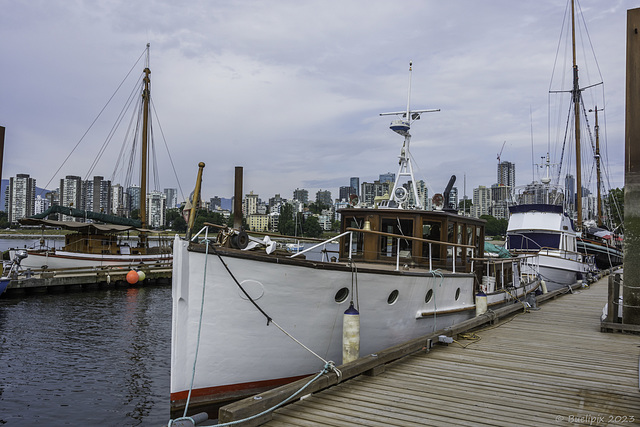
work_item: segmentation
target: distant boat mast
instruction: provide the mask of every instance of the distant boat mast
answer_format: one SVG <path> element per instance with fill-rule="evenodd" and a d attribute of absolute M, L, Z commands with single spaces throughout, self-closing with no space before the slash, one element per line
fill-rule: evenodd
<path fill-rule="evenodd" d="M 408 194 L 405 188 L 400 185 L 400 177 L 408 177 L 412 184 L 411 188 L 414 194 L 417 209 L 423 209 L 418 193 L 411 163 L 411 158 L 409 149 L 411 137 L 409 133 L 411 122 L 420 119 L 421 114 L 427 112 L 437 112 L 441 109 L 419 110 L 411 111 L 410 106 L 412 67 L 412 63 L 410 60 L 409 67 L 409 85 L 406 111 L 382 113 L 379 116 L 392 115 L 398 115 L 402 117 L 391 122 L 390 129 L 404 137 L 404 141 L 399 158 L 399 168 L 389 200 L 389 207 L 394 202 L 401 206 L 408 200 Z"/>

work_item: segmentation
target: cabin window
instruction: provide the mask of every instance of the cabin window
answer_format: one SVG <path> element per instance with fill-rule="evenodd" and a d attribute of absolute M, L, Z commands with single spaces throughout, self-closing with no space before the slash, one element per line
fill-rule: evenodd
<path fill-rule="evenodd" d="M 476 246 L 474 244 L 474 226 L 470 225 L 467 225 L 466 230 L 466 245 L 472 246 Z M 466 249 L 467 253 L 467 257 L 469 257 L 469 258 L 473 256 L 473 252 L 472 248 L 468 248 Z"/>
<path fill-rule="evenodd" d="M 422 228 L 422 238 L 424 239 L 436 241 L 442 241 L 441 233 L 442 227 L 442 223 L 439 221 L 424 221 Z M 441 251 L 441 245 L 437 244 L 424 242 L 422 245 L 422 256 L 427 263 L 430 255 L 429 248 L 431 245 L 431 250 L 432 260 L 436 261 L 441 259 L 440 249 Z"/>
<path fill-rule="evenodd" d="M 537 251 L 542 248 L 553 248 L 558 249 L 560 244 L 560 235 L 551 233 L 520 233 L 516 234 L 512 234 L 507 237 L 508 243 L 508 247 L 511 249 L 525 251 Z"/>
<path fill-rule="evenodd" d="M 447 242 L 451 243 L 455 243 L 455 224 L 453 223 L 449 223 L 447 227 Z M 453 263 L 454 247 L 452 246 L 447 246 L 446 252 L 447 254 L 447 265 L 448 267 L 452 267 Z"/>
<path fill-rule="evenodd" d="M 410 258 L 412 255 L 412 241 L 408 239 L 404 239 L 390 236 L 380 236 L 379 243 L 379 253 L 382 258 L 389 257 L 396 257 L 398 249 L 398 244 L 400 245 L 399 250 L 399 254 L 401 258 Z M 383 218 L 381 222 L 381 232 L 402 236 L 413 236 L 413 220 L 408 219 L 390 218 Z"/>
<path fill-rule="evenodd" d="M 363 233 L 358 232 L 354 232 L 352 236 L 353 236 L 352 257 L 362 257 L 364 250 L 363 246 L 364 238 Z M 364 225 L 365 217 L 358 217 L 352 216 L 344 219 L 345 223 L 345 228 L 355 228 L 362 229 Z M 349 257 L 349 248 L 350 240 L 348 236 L 343 239 L 343 253 L 345 257 Z"/>

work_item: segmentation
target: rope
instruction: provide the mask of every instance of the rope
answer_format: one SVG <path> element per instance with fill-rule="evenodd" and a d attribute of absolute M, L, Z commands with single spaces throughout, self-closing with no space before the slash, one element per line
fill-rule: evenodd
<path fill-rule="evenodd" d="M 204 305 L 205 297 L 207 265 L 209 245 L 209 240 L 205 237 L 206 243 L 205 256 L 203 280 L 202 289 L 202 296 L 200 314 L 197 337 L 194 359 L 191 382 L 185 408 L 183 417 L 187 417 L 187 412 L 189 405 L 193 387 L 195 376 L 197 359 L 200 341 L 202 321 L 203 317 Z"/>
<path fill-rule="evenodd" d="M 216 250 L 214 246 L 212 246 L 213 253 L 217 255 L 223 265 L 231 277 L 239 288 L 244 294 L 251 303 L 255 306 L 258 311 L 264 315 L 267 320 L 267 326 L 271 323 L 274 325 L 295 342 L 326 364 L 334 362 L 327 361 L 306 346 L 276 323 L 251 297 L 242 286 L 239 282 L 223 259 L 221 255 Z"/>
<path fill-rule="evenodd" d="M 288 402 L 297 396 L 311 384 L 323 375 L 331 370 L 335 370 L 339 378 L 341 375 L 333 363 L 334 362 L 327 362 L 327 363 L 321 372 L 320 372 L 313 378 L 309 381 L 301 388 L 286 399 L 270 408 L 250 417 L 243 419 L 221 424 L 216 424 L 216 426 L 229 426 L 237 424 L 242 423 L 255 419 L 275 410 Z"/>

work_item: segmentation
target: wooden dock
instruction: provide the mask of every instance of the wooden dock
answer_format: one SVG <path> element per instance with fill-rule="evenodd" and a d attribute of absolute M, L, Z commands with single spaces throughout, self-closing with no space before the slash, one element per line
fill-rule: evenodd
<path fill-rule="evenodd" d="M 88 267 L 40 270 L 22 271 L 22 274 L 12 279 L 2 297 L 7 297 L 31 293 L 55 291 L 67 291 L 97 287 L 130 286 L 126 281 L 126 274 L 134 268 L 139 268 L 145 273 L 146 279 L 138 285 L 153 284 L 171 284 L 172 265 L 170 261 L 151 265 L 141 266 L 137 265 L 122 267 Z"/>
<path fill-rule="evenodd" d="M 520 313 L 473 333 L 476 339 L 463 339 L 462 334 L 450 345 L 438 344 L 400 359 L 369 370 L 367 375 L 360 375 L 276 410 L 270 417 L 260 419 L 268 426 L 329 426 L 356 425 L 379 426 L 444 425 L 538 426 L 543 425 L 619 425 L 640 424 L 640 402 L 639 377 L 640 335 L 601 332 L 601 313 L 607 298 L 607 276 L 588 288 L 582 288 L 540 305 L 539 310 Z M 221 408 L 220 421 L 228 421 L 230 413 Z M 234 409 L 240 409 L 243 403 L 237 402 Z M 243 425 L 256 425 L 260 423 L 254 421 Z"/>

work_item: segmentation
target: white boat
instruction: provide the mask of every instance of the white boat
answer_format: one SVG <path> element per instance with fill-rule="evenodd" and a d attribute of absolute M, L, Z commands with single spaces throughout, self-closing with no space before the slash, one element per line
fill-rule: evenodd
<path fill-rule="evenodd" d="M 304 245 L 298 242 L 294 243 L 287 243 L 286 245 L 286 249 L 291 252 L 299 252 L 303 250 L 304 249 Z"/>
<path fill-rule="evenodd" d="M 359 355 L 367 355 L 454 324 L 475 316 L 478 309 L 500 305 L 534 291 L 538 286 L 536 274 L 526 275 L 526 262 L 535 263 L 535 258 L 484 259 L 484 220 L 462 216 L 446 210 L 430 211 L 408 208 L 419 199 L 407 197 L 409 192 L 398 192 L 386 205 L 394 208 L 352 207 L 341 210 L 341 234 L 295 254 L 275 250 L 271 243 L 247 245 L 245 231 L 229 229 L 223 232 L 238 238 L 219 237 L 214 245 L 205 226 L 190 242 L 176 237 L 174 242 L 171 365 L 171 408 L 175 411 L 234 400 L 319 372 L 330 360 L 339 365 L 353 355 L 350 346 L 343 346 L 343 317 L 355 309 L 359 315 Z M 304 254 L 332 242 L 339 241 L 339 256 L 327 262 L 306 260 Z M 402 127 L 404 142 L 400 170 L 409 170 L 409 130 Z M 421 112 L 408 110 L 399 113 L 415 121 Z M 242 190 L 236 186 L 236 201 L 241 199 Z M 482 304 L 475 304 L 477 293 Z"/>
<path fill-rule="evenodd" d="M 577 234 L 572 222 L 566 213 L 562 205 L 548 203 L 524 203 L 510 207 L 510 216 L 507 229 L 507 240 L 505 246 L 510 253 L 525 256 L 534 254 L 538 255 L 539 269 L 539 274 L 549 290 L 553 290 L 571 285 L 580 280 L 587 280 L 590 274 L 594 274 L 597 270 L 592 256 L 578 252 L 577 241 Z M 532 195 L 532 186 L 528 186 L 527 195 Z"/>
<path fill-rule="evenodd" d="M 111 266 L 134 267 L 151 264 L 170 263 L 172 259 L 171 248 L 163 242 L 155 246 L 150 246 L 148 236 L 152 231 L 147 229 L 147 219 L 146 198 L 147 180 L 146 171 L 141 174 L 140 191 L 140 219 L 131 219 L 95 212 L 81 210 L 65 206 L 54 205 L 44 213 L 20 220 L 21 225 L 50 227 L 75 231 L 71 234 L 65 235 L 65 245 L 59 249 L 41 246 L 27 249 L 27 258 L 22 260 L 22 267 L 34 269 L 50 269 Z M 150 128 L 149 117 L 151 92 L 150 90 L 149 47 L 147 43 L 146 56 L 147 60 L 141 89 L 142 109 L 134 114 L 142 116 L 135 122 L 140 124 L 136 130 L 134 138 L 140 137 L 142 172 L 147 170 L 148 146 L 150 142 L 148 129 Z M 51 215 L 60 215 L 79 218 L 86 222 L 67 220 L 46 219 Z M 134 246 L 130 245 L 127 233 L 132 231 L 138 233 L 138 243 Z M 10 249 L 10 255 L 12 260 L 16 252 L 21 249 Z"/>

